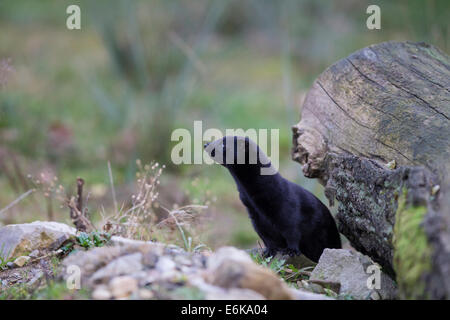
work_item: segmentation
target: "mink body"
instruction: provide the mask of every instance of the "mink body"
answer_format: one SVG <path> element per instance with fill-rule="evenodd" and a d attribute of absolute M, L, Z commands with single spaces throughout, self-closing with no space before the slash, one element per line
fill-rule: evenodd
<path fill-rule="evenodd" d="M 212 158 L 227 168 L 236 183 L 240 199 L 246 208 L 255 230 L 266 246 L 265 253 L 268 257 L 280 252 L 284 254 L 295 255 L 303 254 L 316 263 L 325 248 L 341 248 L 340 237 L 334 219 L 326 206 L 310 192 L 298 185 L 285 179 L 274 169 L 267 157 L 252 140 L 246 137 L 232 137 L 228 136 L 205 145 L 206 150 Z M 261 168 L 272 169 L 272 174 L 261 174 Z M 255 161 L 248 160 L 255 151 L 257 155 Z M 227 158 L 227 152 L 235 155 Z M 238 162 L 238 158 L 245 161 Z"/>

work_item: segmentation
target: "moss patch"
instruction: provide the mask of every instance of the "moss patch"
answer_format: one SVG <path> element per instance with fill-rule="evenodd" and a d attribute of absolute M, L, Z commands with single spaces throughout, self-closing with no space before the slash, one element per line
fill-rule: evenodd
<path fill-rule="evenodd" d="M 426 206 L 412 206 L 407 203 L 407 190 L 404 189 L 398 201 L 398 207 L 396 215 L 396 222 L 394 228 L 394 235 L 393 239 L 394 249 L 394 266 L 397 276 L 397 281 L 399 288 L 401 298 L 409 299 L 424 298 L 425 284 L 423 276 L 431 267 L 431 250 L 428 244 L 428 240 L 423 228 L 422 223 L 427 210 Z"/>

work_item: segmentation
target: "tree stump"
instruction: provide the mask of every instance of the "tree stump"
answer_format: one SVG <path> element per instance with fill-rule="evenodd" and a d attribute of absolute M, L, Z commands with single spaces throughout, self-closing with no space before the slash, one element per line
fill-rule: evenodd
<path fill-rule="evenodd" d="M 346 236 L 354 248 L 371 257 L 382 266 L 384 271 L 397 280 L 401 298 L 450 298 L 450 62 L 449 56 L 433 46 L 423 43 L 397 42 L 387 42 L 364 48 L 337 62 L 322 73 L 314 83 L 304 102 L 300 122 L 293 127 L 293 159 L 301 163 L 304 175 L 311 178 L 318 178 L 325 187 L 325 193 L 332 206 L 337 199 L 338 205 L 337 221 L 340 232 Z"/>

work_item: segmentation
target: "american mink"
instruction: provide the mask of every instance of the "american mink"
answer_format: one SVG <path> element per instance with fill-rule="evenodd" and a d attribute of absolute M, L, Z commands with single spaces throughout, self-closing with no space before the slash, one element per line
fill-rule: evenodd
<path fill-rule="evenodd" d="M 284 254 L 295 255 L 303 254 L 313 261 L 317 262 L 325 248 L 341 248 L 340 237 L 334 220 L 327 207 L 311 193 L 302 187 L 283 178 L 271 164 L 268 158 L 255 142 L 247 137 L 227 136 L 204 145 L 205 150 L 212 159 L 226 167 L 236 182 L 240 198 L 247 209 L 254 228 L 264 243 L 266 248 L 264 254 L 268 256 L 272 256 L 279 252 Z M 269 170 L 269 174 L 260 174 L 264 169 Z"/>

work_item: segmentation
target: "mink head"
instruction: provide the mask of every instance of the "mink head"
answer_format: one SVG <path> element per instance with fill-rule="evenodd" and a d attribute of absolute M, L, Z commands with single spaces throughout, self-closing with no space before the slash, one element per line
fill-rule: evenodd
<path fill-rule="evenodd" d="M 226 136 L 222 138 L 206 144 L 204 146 L 205 150 L 214 161 L 226 167 L 231 171 L 236 172 L 244 170 L 247 170 L 272 167 L 269 159 L 256 143 L 247 137 L 235 136 Z"/>

